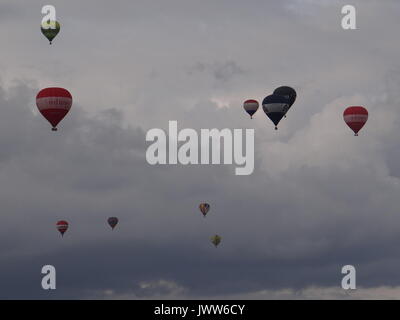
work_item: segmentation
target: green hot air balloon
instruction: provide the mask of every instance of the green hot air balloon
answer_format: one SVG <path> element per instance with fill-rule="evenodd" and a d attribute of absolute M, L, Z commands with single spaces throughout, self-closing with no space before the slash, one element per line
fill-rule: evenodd
<path fill-rule="evenodd" d="M 52 41 L 60 31 L 60 26 L 59 22 L 55 21 L 49 21 L 45 24 L 44 22 L 41 26 L 41 31 L 45 37 L 49 40 L 50 44 L 52 44 Z"/>
<path fill-rule="evenodd" d="M 211 241 L 214 245 L 216 248 L 220 243 L 222 238 L 219 235 L 215 235 L 211 237 Z"/>

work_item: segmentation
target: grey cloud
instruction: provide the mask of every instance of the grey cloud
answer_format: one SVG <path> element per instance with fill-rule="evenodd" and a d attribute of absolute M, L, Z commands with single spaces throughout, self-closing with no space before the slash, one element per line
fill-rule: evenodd
<path fill-rule="evenodd" d="M 188 69 L 188 74 L 192 75 L 196 72 L 203 72 L 208 71 L 214 76 L 216 80 L 224 82 L 231 80 L 233 77 L 238 76 L 244 74 L 244 70 L 233 61 L 231 60 L 223 63 L 215 63 L 211 65 L 199 62 L 192 67 Z"/>

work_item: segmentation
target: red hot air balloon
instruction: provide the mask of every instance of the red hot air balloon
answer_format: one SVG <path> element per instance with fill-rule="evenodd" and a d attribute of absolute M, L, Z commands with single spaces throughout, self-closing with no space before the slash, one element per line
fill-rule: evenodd
<path fill-rule="evenodd" d="M 72 105 L 72 96 L 67 90 L 62 88 L 53 87 L 51 88 L 46 88 L 42 90 L 37 94 L 36 101 L 37 106 L 41 114 L 49 121 L 52 126 L 52 131 L 57 131 L 57 126 L 59 123 L 66 115 L 69 111 Z"/>
<path fill-rule="evenodd" d="M 117 217 L 110 217 L 109 219 L 108 217 L 108 221 L 107 219 L 109 225 L 110 225 L 112 229 L 114 229 L 118 222 L 119 221 Z"/>
<path fill-rule="evenodd" d="M 68 228 L 68 222 L 63 220 L 59 221 L 58 221 L 56 225 L 58 230 L 61 233 L 62 237 L 67 230 Z"/>
<path fill-rule="evenodd" d="M 244 109 L 250 116 L 252 120 L 252 116 L 255 114 L 259 107 L 259 105 L 258 101 L 250 99 L 251 100 L 246 100 L 243 105 Z"/>
<path fill-rule="evenodd" d="M 357 135 L 358 137 L 358 133 L 368 120 L 368 112 L 364 107 L 360 106 L 351 106 L 346 109 L 343 114 L 344 120 L 349 127 L 354 131 L 356 137 Z"/>

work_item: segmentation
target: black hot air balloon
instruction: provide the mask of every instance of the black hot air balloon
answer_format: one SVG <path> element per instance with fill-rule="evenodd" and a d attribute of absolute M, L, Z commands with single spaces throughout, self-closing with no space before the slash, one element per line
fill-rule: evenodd
<path fill-rule="evenodd" d="M 263 109 L 265 113 L 274 124 L 275 126 L 275 130 L 277 130 L 277 126 L 280 121 L 286 113 L 289 108 L 289 99 L 284 96 L 277 95 L 273 94 L 274 95 L 267 96 L 263 101 Z"/>
<path fill-rule="evenodd" d="M 275 95 L 279 95 L 284 96 L 289 99 L 289 108 L 293 105 L 296 100 L 297 96 L 297 95 L 296 91 L 292 88 L 288 86 L 282 86 L 274 90 L 273 94 Z"/>
<path fill-rule="evenodd" d="M 119 221 L 117 217 L 110 217 L 109 219 L 108 217 L 108 221 L 107 219 L 109 225 L 110 225 L 112 229 L 114 229 L 118 223 L 118 221 Z"/>

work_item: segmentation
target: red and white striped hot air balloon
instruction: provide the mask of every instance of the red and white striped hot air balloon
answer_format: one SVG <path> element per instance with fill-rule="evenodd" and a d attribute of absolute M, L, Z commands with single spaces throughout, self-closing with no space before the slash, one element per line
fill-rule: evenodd
<path fill-rule="evenodd" d="M 69 226 L 67 221 L 61 220 L 62 221 L 58 221 L 56 225 L 57 226 L 57 230 L 61 233 L 62 237 L 66 231 L 67 231 L 68 227 Z"/>
<path fill-rule="evenodd" d="M 245 110 L 250 116 L 252 119 L 252 117 L 258 109 L 259 108 L 259 104 L 258 101 L 251 99 L 250 100 L 246 100 L 243 105 L 243 106 Z"/>
<path fill-rule="evenodd" d="M 72 105 L 72 97 L 70 93 L 66 89 L 54 87 L 42 89 L 37 95 L 36 101 L 37 106 L 41 114 L 49 121 L 52 126 L 52 131 L 57 131 L 57 126 L 59 123 L 66 115 L 69 111 Z"/>
<path fill-rule="evenodd" d="M 360 106 L 353 106 L 346 108 L 343 114 L 344 120 L 349 127 L 354 131 L 356 137 L 357 135 L 358 137 L 358 133 L 368 120 L 368 112 L 364 107 Z"/>

